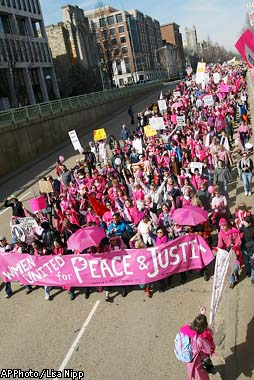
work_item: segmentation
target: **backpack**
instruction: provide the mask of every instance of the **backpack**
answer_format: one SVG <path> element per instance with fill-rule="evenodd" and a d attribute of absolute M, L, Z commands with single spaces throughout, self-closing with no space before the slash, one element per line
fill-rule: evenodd
<path fill-rule="evenodd" d="M 185 363 L 188 363 L 192 361 L 193 357 L 191 342 L 190 337 L 186 335 L 185 336 L 182 332 L 178 332 L 176 336 L 174 342 L 174 352 L 176 356 L 177 359 Z"/>

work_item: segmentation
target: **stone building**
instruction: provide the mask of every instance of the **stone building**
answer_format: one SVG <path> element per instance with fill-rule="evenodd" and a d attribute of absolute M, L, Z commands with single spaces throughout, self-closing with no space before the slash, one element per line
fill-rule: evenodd
<path fill-rule="evenodd" d="M 61 94 L 64 97 L 76 95 L 101 89 L 101 82 L 98 61 L 97 48 L 95 38 L 91 32 L 88 20 L 84 15 L 84 11 L 77 6 L 72 6 L 68 5 L 62 7 L 62 21 L 55 25 L 46 26 L 46 30 L 56 72 Z"/>
<path fill-rule="evenodd" d="M 180 26 L 173 22 L 167 24 L 161 25 L 161 32 L 163 44 L 167 46 L 169 54 L 170 59 L 169 60 L 169 65 L 171 72 L 175 73 L 172 75 L 178 75 L 185 72 L 185 58 L 183 46 L 182 36 L 179 30 Z"/>
<path fill-rule="evenodd" d="M 105 6 L 84 13 L 89 18 L 92 31 L 95 33 L 96 37 L 100 61 L 104 70 L 110 78 L 113 86 L 121 87 L 135 82 L 157 79 L 162 75 L 159 63 L 159 57 L 157 53 L 162 46 L 162 41 L 159 22 L 137 10 L 132 10 L 126 11 L 122 10 L 118 10 L 109 6 Z"/>
<path fill-rule="evenodd" d="M 59 98 L 60 96 L 46 34 L 39 0 L 1 0 L 0 4 L 0 110 L 43 102 Z"/>

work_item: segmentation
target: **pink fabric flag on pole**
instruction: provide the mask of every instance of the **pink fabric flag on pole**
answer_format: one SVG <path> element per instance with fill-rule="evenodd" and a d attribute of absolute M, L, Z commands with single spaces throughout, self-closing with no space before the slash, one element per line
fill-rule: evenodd
<path fill-rule="evenodd" d="M 248 28 L 241 36 L 236 43 L 235 46 L 241 55 L 247 63 L 249 68 L 252 68 L 254 65 L 254 36 L 251 31 Z"/>
<path fill-rule="evenodd" d="M 77 286 L 81 287 L 88 286 L 111 286 L 144 284 L 156 281 L 167 277 L 173 274 L 195 269 L 199 270 L 210 263 L 214 258 L 213 253 L 203 238 L 194 234 L 189 234 L 157 247 L 141 249 L 119 250 L 101 254 L 66 255 L 60 256 L 33 256 L 26 254 L 22 254 L 8 253 L 0 255 L 0 275 L 4 282 L 13 281 L 20 281 L 21 284 L 58 286 Z"/>

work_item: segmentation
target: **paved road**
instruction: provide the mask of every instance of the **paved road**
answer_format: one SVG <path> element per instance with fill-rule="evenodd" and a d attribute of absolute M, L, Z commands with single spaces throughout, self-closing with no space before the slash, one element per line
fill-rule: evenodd
<path fill-rule="evenodd" d="M 212 281 L 206 282 L 193 271 L 185 285 L 179 285 L 180 280 L 177 274 L 173 279 L 173 288 L 163 293 L 155 293 L 152 299 L 148 299 L 141 289 L 132 290 L 125 299 L 115 291 L 114 303 L 105 303 L 103 293 L 93 293 L 87 301 L 82 292 L 71 302 L 66 291 L 55 288 L 52 292 L 53 299 L 49 302 L 44 300 L 43 288 L 36 288 L 31 294 L 26 295 L 24 289 L 17 284 L 13 286 L 15 291 L 11 299 L 5 300 L 3 286 L 0 295 L 1 343 L 0 348 L 1 368 L 20 368 L 24 370 L 31 368 L 35 370 L 67 368 L 85 371 L 85 380 L 177 380 L 186 378 L 185 366 L 176 360 L 173 351 L 173 340 L 180 325 L 191 322 L 198 312 L 199 305 L 204 304 L 209 307 L 211 295 Z M 67 146 L 13 179 L 1 187 L 1 194 L 5 196 L 14 192 L 18 192 L 26 205 L 29 198 L 38 193 L 38 188 L 33 179 L 39 180 L 45 172 L 54 172 L 54 163 L 59 154 L 63 154 L 67 159 L 67 166 L 71 167 L 79 155 L 73 155 L 72 145 Z M 127 107 L 122 113 L 113 115 L 113 119 L 102 126 L 116 136 L 123 123 L 128 123 Z M 0 213 L 0 233 L 9 236 L 9 223 L 10 211 L 2 211 Z M 143 109 L 145 105 L 159 97 L 160 89 L 152 95 L 134 105 L 135 113 Z M 81 138 L 82 144 L 91 139 L 91 134 Z M 214 362 L 221 363 L 219 352 Z M 220 317 L 223 322 L 223 306 Z M 213 379 L 220 379 L 217 374 Z"/>

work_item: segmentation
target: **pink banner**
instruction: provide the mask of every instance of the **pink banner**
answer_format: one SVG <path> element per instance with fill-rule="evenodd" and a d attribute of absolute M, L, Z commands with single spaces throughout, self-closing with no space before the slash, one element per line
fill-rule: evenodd
<path fill-rule="evenodd" d="M 56 286 L 71 286 L 84 287 L 82 286 L 127 285 L 144 284 L 156 281 L 177 273 L 193 269 L 200 269 L 209 264 L 214 258 L 210 248 L 202 237 L 194 234 L 189 234 L 157 247 L 135 250 L 126 250 L 112 251 L 108 253 L 91 255 L 39 256 L 33 256 L 26 254 L 7 253 L 0 256 L 0 274 L 4 282 L 11 281 L 20 281 L 21 284 L 37 285 L 41 286 L 45 285 Z"/>
<path fill-rule="evenodd" d="M 226 84 L 221 84 L 220 86 L 220 90 L 218 90 L 222 93 L 228 93 L 230 91 L 230 87 Z"/>
<path fill-rule="evenodd" d="M 247 63 L 249 67 L 250 68 L 254 66 L 254 36 L 251 31 L 248 28 L 241 36 L 236 43 L 235 46 L 241 55 Z"/>

